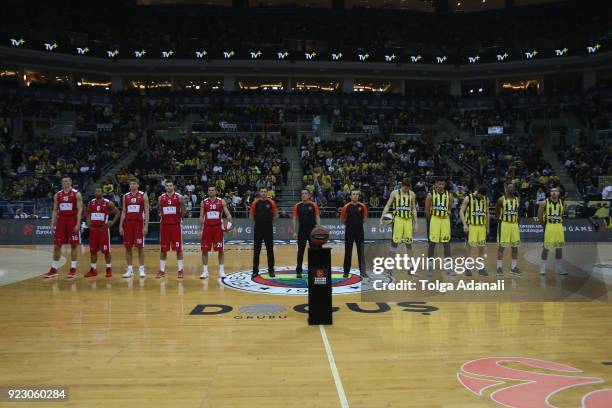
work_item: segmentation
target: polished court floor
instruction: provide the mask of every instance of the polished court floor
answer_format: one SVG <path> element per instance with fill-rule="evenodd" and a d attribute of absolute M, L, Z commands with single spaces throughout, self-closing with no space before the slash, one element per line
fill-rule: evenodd
<path fill-rule="evenodd" d="M 0 406 L 145 407 L 489 407 L 501 406 L 540 407 L 612 407 L 612 309 L 609 283 L 591 300 L 499 302 L 444 301 L 443 297 L 422 299 L 416 294 L 398 301 L 365 302 L 358 289 L 334 296 L 334 323 L 331 327 L 307 326 L 304 304 L 308 301 L 289 273 L 296 260 L 294 246 L 276 246 L 277 264 L 282 272 L 277 280 L 287 279 L 290 295 L 274 295 L 261 288 L 273 286 L 264 273 L 262 282 L 253 286 L 246 276 L 222 283 L 217 279 L 216 255 L 211 256 L 211 279 L 198 280 L 201 269 L 197 246 L 185 253 L 186 279 L 177 281 L 174 256 L 169 256 L 166 280 L 154 279 L 158 266 L 156 246 L 146 248 L 147 279 L 123 279 L 124 256 L 122 247 L 113 247 L 114 278 L 82 279 L 90 263 L 85 245 L 79 257 L 79 277 L 73 281 L 66 280 L 67 265 L 62 266 L 59 279 L 45 280 L 39 277 L 48 270 L 50 247 L 0 247 L 0 387 L 69 386 L 69 403 L 0 403 Z M 226 251 L 226 274 L 248 274 L 251 263 L 250 246 L 231 245 Z M 522 283 L 543 288 L 536 267 L 528 255 L 521 253 Z M 333 266 L 341 266 L 343 253 L 341 247 L 333 247 Z M 545 279 L 553 288 L 557 277 L 550 271 Z"/>

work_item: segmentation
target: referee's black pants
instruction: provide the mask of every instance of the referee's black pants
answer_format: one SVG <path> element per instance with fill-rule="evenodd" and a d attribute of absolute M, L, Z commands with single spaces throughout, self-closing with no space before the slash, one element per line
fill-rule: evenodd
<path fill-rule="evenodd" d="M 304 255 L 307 241 L 311 247 L 312 243 L 310 240 L 310 235 L 314 227 L 307 227 L 301 228 L 301 226 L 298 230 L 298 245 L 297 260 L 296 273 L 302 274 L 302 267 Z"/>
<path fill-rule="evenodd" d="M 345 276 L 349 273 L 351 267 L 353 244 L 355 244 L 357 249 L 358 260 L 360 273 L 363 275 L 365 273 L 364 254 L 364 233 L 363 228 L 359 229 L 353 229 L 347 228 L 345 235 L 345 248 L 344 263 L 343 267 Z"/>
<path fill-rule="evenodd" d="M 265 242 L 268 265 L 268 271 L 274 271 L 274 265 L 273 234 L 273 224 L 261 225 L 255 223 L 254 230 L 254 241 L 253 264 L 253 273 L 259 273 L 259 259 L 262 246 L 262 242 Z"/>

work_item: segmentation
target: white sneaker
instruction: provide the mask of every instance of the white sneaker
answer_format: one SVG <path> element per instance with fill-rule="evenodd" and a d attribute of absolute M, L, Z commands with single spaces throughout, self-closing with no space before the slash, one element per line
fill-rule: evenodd
<path fill-rule="evenodd" d="M 129 271 L 127 271 L 122 275 L 124 279 L 125 278 L 132 278 L 133 276 L 133 271 L 127 270 Z"/>
<path fill-rule="evenodd" d="M 139 273 L 139 277 L 141 278 L 145 278 L 146 276 L 146 275 L 145 271 L 140 271 Z"/>
<path fill-rule="evenodd" d="M 546 275 L 546 269 L 540 269 L 539 274 L 542 275 Z"/>
<path fill-rule="evenodd" d="M 205 279 L 209 277 L 209 275 L 207 271 L 205 271 L 200 275 L 200 279 Z"/>
<path fill-rule="evenodd" d="M 224 272 L 220 272 L 219 274 L 219 278 L 223 278 L 227 276 L 225 274 Z"/>
<path fill-rule="evenodd" d="M 557 273 L 560 275 L 568 275 L 568 273 L 565 269 L 561 268 L 557 270 Z"/>

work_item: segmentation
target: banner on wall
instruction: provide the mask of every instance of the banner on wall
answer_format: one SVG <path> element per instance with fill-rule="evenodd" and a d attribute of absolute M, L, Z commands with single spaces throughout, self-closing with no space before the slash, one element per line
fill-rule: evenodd
<path fill-rule="evenodd" d="M 50 227 L 50 220 L 40 220 L 18 219 L 16 220 L 0 220 L 0 245 L 31 245 L 52 244 L 53 233 Z M 565 237 L 568 242 L 612 242 L 612 231 L 587 219 L 567 219 L 565 223 Z M 543 240 L 543 227 L 531 218 L 521 219 L 520 228 L 522 242 L 537 242 Z M 224 236 L 227 241 L 250 241 L 253 237 L 252 221 L 245 219 L 234 219 L 235 231 Z M 392 226 L 379 227 L 377 219 L 369 219 L 364 226 L 365 240 L 390 240 L 392 236 Z M 184 243 L 199 243 L 201 233 L 198 219 L 186 219 L 183 223 L 183 237 Z M 275 240 L 287 241 L 292 239 L 292 221 L 285 218 L 278 220 L 274 228 L 274 236 Z M 345 229 L 339 219 L 322 219 L 322 225 L 330 230 L 330 240 L 344 240 Z M 149 232 L 146 238 L 146 243 L 159 243 L 159 224 L 153 222 L 149 228 Z M 425 241 L 427 236 L 425 221 L 421 218 L 419 222 L 419 230 L 415 237 L 416 241 Z M 121 245 L 122 239 L 119 235 L 117 226 L 111 230 L 111 243 Z M 489 238 L 493 243 L 495 235 L 495 225 L 492 225 Z M 85 227 L 82 232 L 83 242 L 87 243 L 88 231 Z"/>

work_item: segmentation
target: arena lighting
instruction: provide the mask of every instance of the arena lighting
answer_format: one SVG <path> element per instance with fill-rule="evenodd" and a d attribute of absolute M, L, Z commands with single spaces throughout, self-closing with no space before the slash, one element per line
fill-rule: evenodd
<path fill-rule="evenodd" d="M 519 90 L 527 89 L 529 86 L 534 85 L 539 88 L 539 84 L 537 80 L 525 80 L 527 81 L 522 81 L 514 83 L 509 82 L 505 83 L 502 84 L 502 89 L 506 89 Z"/>
<path fill-rule="evenodd" d="M 255 59 L 259 58 L 262 54 L 262 52 L 260 51 L 251 51 L 250 54 L 251 59 Z"/>
<path fill-rule="evenodd" d="M 567 47 L 562 48 L 564 49 L 555 49 L 555 56 L 557 56 L 557 57 L 566 55 L 568 51 L 569 51 Z"/>
<path fill-rule="evenodd" d="M 171 83 L 167 81 L 163 82 L 157 83 L 146 84 L 139 81 L 131 81 L 131 84 L 133 88 L 143 89 L 150 88 L 164 88 L 171 87 Z"/>
<path fill-rule="evenodd" d="M 15 47 L 19 47 L 24 44 L 25 44 L 25 40 L 22 38 L 17 39 L 13 38 L 11 38 L 10 41 L 11 45 Z"/>
<path fill-rule="evenodd" d="M 383 93 L 389 90 L 391 86 L 390 84 L 387 84 L 380 87 L 376 87 L 372 85 L 356 84 L 353 87 L 354 92 L 362 92 L 366 91 Z"/>
<path fill-rule="evenodd" d="M 77 82 L 77 85 L 80 86 L 102 87 L 104 87 L 108 88 L 111 84 L 111 82 L 102 82 L 88 81 L 83 79 L 79 82 Z"/>

